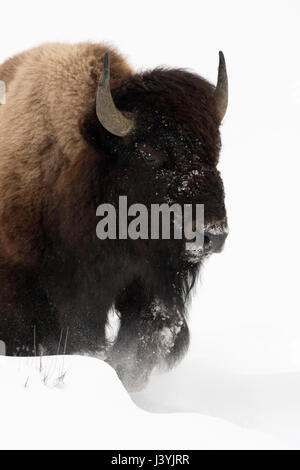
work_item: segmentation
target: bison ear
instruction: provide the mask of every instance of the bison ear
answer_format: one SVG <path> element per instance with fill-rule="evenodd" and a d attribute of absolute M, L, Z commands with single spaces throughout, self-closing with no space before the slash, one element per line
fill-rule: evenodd
<path fill-rule="evenodd" d="M 217 111 L 220 122 L 221 122 L 225 115 L 228 103 L 228 80 L 225 60 L 223 52 L 219 50 L 219 63 L 218 76 L 217 85 L 215 90 L 215 94 L 214 94 L 217 106 Z"/>
<path fill-rule="evenodd" d="M 105 136 L 106 130 L 100 125 L 95 111 L 93 110 L 80 121 L 79 125 L 80 133 L 82 136 L 94 149 L 99 150 L 103 148 L 105 140 Z"/>

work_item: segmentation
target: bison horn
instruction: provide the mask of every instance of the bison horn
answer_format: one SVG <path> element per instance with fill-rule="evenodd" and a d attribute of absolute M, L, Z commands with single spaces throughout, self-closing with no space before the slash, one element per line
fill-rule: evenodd
<path fill-rule="evenodd" d="M 109 54 L 106 52 L 104 56 L 104 64 L 98 86 L 96 102 L 96 110 L 97 116 L 100 122 L 106 130 L 115 135 L 122 137 L 126 136 L 133 128 L 134 124 L 133 119 L 129 119 L 116 108 L 111 94 L 110 85 L 110 63 Z"/>
<path fill-rule="evenodd" d="M 221 122 L 224 117 L 226 111 L 228 103 L 228 79 L 227 75 L 225 59 L 222 51 L 219 51 L 219 62 L 218 77 L 217 86 L 215 91 L 215 95 L 217 106 L 217 111 Z"/>

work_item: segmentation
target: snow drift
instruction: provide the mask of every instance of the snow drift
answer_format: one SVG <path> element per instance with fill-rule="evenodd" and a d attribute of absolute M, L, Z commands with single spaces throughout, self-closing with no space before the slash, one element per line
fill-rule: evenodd
<path fill-rule="evenodd" d="M 0 406 L 1 424 L 5 423 L 0 431 L 0 449 L 194 449 L 266 449 L 283 448 L 279 442 L 262 433 L 246 430 L 223 420 L 194 413 L 154 414 L 139 409 L 132 401 L 113 369 L 99 359 L 77 356 L 62 356 L 23 358 L 16 358 L 1 356 L 0 361 Z"/>

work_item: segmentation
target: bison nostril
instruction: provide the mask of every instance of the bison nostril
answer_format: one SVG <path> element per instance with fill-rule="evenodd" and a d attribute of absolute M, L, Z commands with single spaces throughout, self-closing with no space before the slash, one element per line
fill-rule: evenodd
<path fill-rule="evenodd" d="M 210 239 L 206 234 L 204 235 L 204 239 L 203 243 L 204 249 L 205 251 L 210 249 L 211 241 L 210 243 Z"/>
<path fill-rule="evenodd" d="M 221 252 L 223 248 L 227 234 L 225 231 L 220 233 L 213 233 L 207 230 L 204 234 L 204 251 L 209 252 Z"/>

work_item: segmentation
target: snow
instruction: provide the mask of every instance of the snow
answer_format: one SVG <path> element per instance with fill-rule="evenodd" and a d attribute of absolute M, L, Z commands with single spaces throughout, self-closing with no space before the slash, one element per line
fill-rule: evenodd
<path fill-rule="evenodd" d="M 246 430 L 224 420 L 195 413 L 153 414 L 141 410 L 134 404 L 110 366 L 98 359 L 79 356 L 62 356 L 23 358 L 16 358 L 1 356 L 0 361 L 0 407 L 1 423 L 6 423 L 0 430 L 0 449 L 7 449 L 195 449 L 262 449 L 284 448 L 284 444 L 261 432 Z"/>

